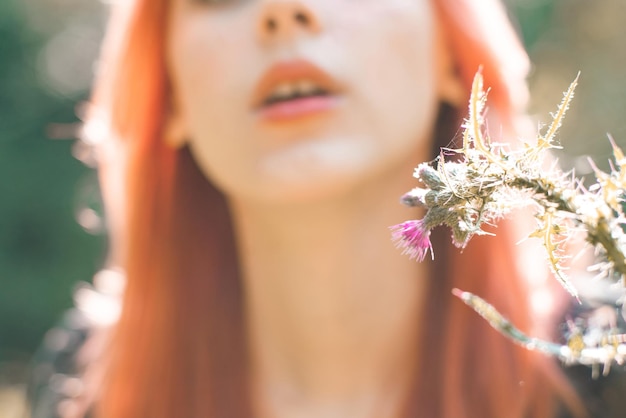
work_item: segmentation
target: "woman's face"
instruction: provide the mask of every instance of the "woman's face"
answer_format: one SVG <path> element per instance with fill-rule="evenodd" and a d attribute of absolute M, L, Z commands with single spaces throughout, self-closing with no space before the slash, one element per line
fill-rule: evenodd
<path fill-rule="evenodd" d="M 270 200 L 286 200 L 319 198 L 345 190 L 410 160 L 415 164 L 418 158 L 426 158 L 439 100 L 438 86 L 444 60 L 430 0 L 172 0 L 168 24 L 167 63 L 173 89 L 171 122 L 183 127 L 186 139 L 199 166 L 218 187 L 231 197 Z"/>

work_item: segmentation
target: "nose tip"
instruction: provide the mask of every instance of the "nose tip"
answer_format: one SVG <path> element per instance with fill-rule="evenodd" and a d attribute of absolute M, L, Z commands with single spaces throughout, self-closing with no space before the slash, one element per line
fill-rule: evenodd
<path fill-rule="evenodd" d="M 308 32 L 313 34 L 319 32 L 321 28 L 319 20 L 311 10 L 300 2 L 296 1 L 272 1 L 265 4 L 260 14 L 258 25 L 258 31 L 261 39 L 267 41 L 278 38 L 283 38 L 293 36 L 296 32 L 301 31 Z"/>

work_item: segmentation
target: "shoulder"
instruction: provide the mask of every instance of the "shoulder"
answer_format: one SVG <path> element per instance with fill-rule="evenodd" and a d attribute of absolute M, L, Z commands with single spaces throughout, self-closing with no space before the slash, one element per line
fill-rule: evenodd
<path fill-rule="evenodd" d="M 94 284 L 81 283 L 74 293 L 75 306 L 64 313 L 56 326 L 47 332 L 39 349 L 34 358 L 28 389 L 28 402 L 32 418 L 90 417 L 89 407 L 93 402 L 95 391 L 93 385 L 98 383 L 97 371 L 102 369 L 101 362 L 111 329 L 119 317 L 121 292 L 123 287 L 123 278 L 117 271 L 103 270 L 94 277 Z"/>

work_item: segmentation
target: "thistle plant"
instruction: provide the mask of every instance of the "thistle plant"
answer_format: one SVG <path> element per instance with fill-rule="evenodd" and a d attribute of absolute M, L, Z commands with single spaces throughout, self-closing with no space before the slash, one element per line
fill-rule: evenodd
<path fill-rule="evenodd" d="M 479 70 L 473 81 L 468 117 L 464 125 L 463 140 L 461 149 L 444 149 L 433 165 L 424 162 L 415 169 L 414 176 L 422 184 L 401 197 L 404 204 L 425 209 L 424 218 L 417 220 L 410 220 L 391 228 L 394 241 L 406 253 L 421 262 L 429 252 L 434 256 L 429 238 L 431 229 L 440 226 L 450 227 L 453 244 L 463 249 L 474 235 L 491 235 L 484 227 L 495 223 L 515 208 L 532 207 L 538 226 L 528 237 L 540 239 L 545 251 L 547 261 L 555 278 L 579 302 L 578 292 L 566 275 L 564 269 L 565 253 L 564 244 L 574 233 L 583 233 L 588 244 L 594 248 L 599 262 L 592 267 L 601 276 L 610 278 L 623 285 L 626 279 L 626 159 L 623 152 L 611 138 L 614 160 L 607 174 L 593 165 L 597 182 L 589 188 L 571 172 L 563 172 L 554 164 L 550 164 L 550 150 L 558 148 L 555 137 L 573 97 L 578 77 L 571 83 L 545 132 L 539 134 L 535 144 L 526 143 L 518 150 L 512 150 L 510 146 L 492 141 L 485 127 L 485 109 L 487 94 L 484 90 L 482 74 Z M 608 364 L 626 359 L 626 338 L 613 331 L 603 339 L 587 347 L 578 332 L 572 332 L 567 345 L 561 346 L 525 336 L 485 301 L 470 293 L 455 290 L 455 294 L 489 321 L 492 326 L 525 347 L 545 352 L 571 362 L 587 364 Z M 445 160 L 444 155 L 457 157 Z"/>

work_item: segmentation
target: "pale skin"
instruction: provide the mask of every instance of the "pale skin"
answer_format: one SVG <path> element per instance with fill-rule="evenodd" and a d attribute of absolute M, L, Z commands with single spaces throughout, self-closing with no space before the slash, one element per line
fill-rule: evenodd
<path fill-rule="evenodd" d="M 398 416 L 418 364 L 419 349 L 416 342 L 428 273 L 425 266 L 407 258 L 391 243 L 388 227 L 419 215 L 398 204 L 399 197 L 415 185 L 411 170 L 419 162 L 428 159 L 435 118 L 439 104 L 455 82 L 434 12 L 429 0 L 270 0 L 207 2 L 188 0 L 172 0 L 168 26 L 167 62 L 173 87 L 172 108 L 164 139 L 173 147 L 188 145 L 206 177 L 225 193 L 233 214 L 245 288 L 255 413 L 262 418 L 354 417 L 361 418 Z M 250 105 L 250 98 L 261 75 L 276 62 L 298 58 L 308 60 L 331 75 L 342 87 L 332 110 L 278 122 L 267 122 Z M 298 12 L 306 19 L 295 19 Z"/>

